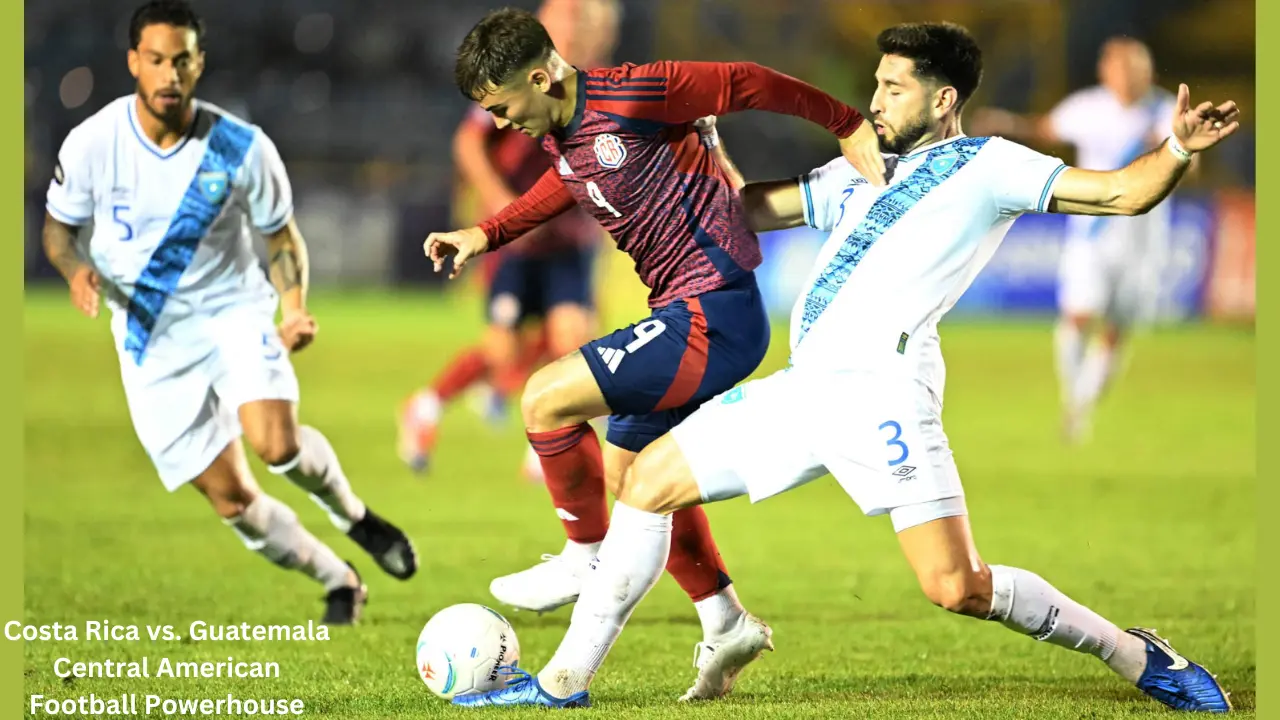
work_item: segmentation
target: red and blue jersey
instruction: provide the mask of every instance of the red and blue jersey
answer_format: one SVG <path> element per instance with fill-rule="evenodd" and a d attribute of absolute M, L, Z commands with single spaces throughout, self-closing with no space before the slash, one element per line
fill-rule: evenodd
<path fill-rule="evenodd" d="M 490 115 L 476 104 L 468 112 L 462 123 L 482 134 L 490 162 L 515 193 L 524 193 L 533 187 L 550 166 L 549 158 L 536 140 L 512 129 L 499 130 Z M 533 256 L 553 255 L 575 248 L 591 249 L 602 239 L 603 233 L 599 225 L 584 211 L 577 209 L 560 215 L 535 231 L 527 232 L 505 252 Z"/>
<path fill-rule="evenodd" d="M 660 62 L 578 72 L 570 82 L 576 82 L 576 110 L 569 124 L 544 138 L 543 147 L 551 156 L 552 166 L 524 196 L 481 226 L 495 249 L 576 205 L 585 209 L 614 237 L 619 249 L 631 255 L 641 280 L 650 289 L 649 306 L 659 308 L 679 299 L 690 298 L 724 286 L 752 272 L 762 262 L 759 246 L 740 201 L 692 125 L 697 118 L 752 109 L 795 115 L 823 126 L 839 137 L 850 135 L 862 121 L 860 113 L 808 84 L 754 63 Z"/>

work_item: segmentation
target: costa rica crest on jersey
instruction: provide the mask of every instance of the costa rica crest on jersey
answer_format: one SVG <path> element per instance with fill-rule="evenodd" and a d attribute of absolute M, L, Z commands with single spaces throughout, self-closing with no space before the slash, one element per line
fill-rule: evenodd
<path fill-rule="evenodd" d="M 615 169 L 621 166 L 627 156 L 627 149 L 621 139 L 614 135 L 606 133 L 597 136 L 594 142 L 594 150 L 600 166 L 610 169 Z"/>
<path fill-rule="evenodd" d="M 218 205 L 225 199 L 228 192 L 228 177 L 227 172 L 203 172 L 198 175 L 198 187 L 203 197 L 212 204 Z"/>

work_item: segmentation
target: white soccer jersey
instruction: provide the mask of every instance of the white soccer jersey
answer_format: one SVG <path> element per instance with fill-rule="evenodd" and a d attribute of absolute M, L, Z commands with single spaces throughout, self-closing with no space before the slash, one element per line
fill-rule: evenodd
<path fill-rule="evenodd" d="M 937 330 L 938 320 L 951 308 L 991 257 L 1016 218 L 1026 212 L 1046 212 L 1055 180 L 1066 167 L 1062 161 L 1000 138 L 959 136 L 918 150 L 897 160 L 888 187 L 873 187 L 842 157 L 799 178 L 808 225 L 830 233 L 790 318 L 792 361 L 797 370 L 825 372 L 864 371 L 922 380 L 941 397 L 945 376 Z"/>
<path fill-rule="evenodd" d="M 267 234 L 280 230 L 292 216 L 292 190 L 274 143 L 259 129 L 212 105 L 197 102 L 195 121 L 187 137 L 171 148 L 162 150 L 141 133 L 134 94 L 116 100 L 69 132 L 60 151 L 55 176 L 47 192 L 47 210 L 57 220 L 75 226 L 94 224 L 88 254 L 105 282 L 104 294 L 117 320 L 118 337 L 124 349 L 140 364 L 153 337 L 177 320 L 198 313 L 210 313 L 228 305 L 275 296 L 253 252 L 250 224 Z"/>
<path fill-rule="evenodd" d="M 1106 171 L 1123 168 L 1162 142 L 1172 131 L 1172 124 L 1176 111 L 1176 96 L 1162 88 L 1155 87 L 1139 102 L 1125 107 L 1107 88 L 1096 86 L 1075 92 L 1060 102 L 1049 114 L 1049 121 L 1055 134 L 1062 140 L 1074 145 L 1078 155 L 1075 165 L 1084 169 Z M 1072 239 L 1089 239 L 1099 236 L 1116 218 L 1073 216 L 1067 222 Z M 1169 203 L 1162 203 L 1140 220 L 1120 219 L 1119 224 L 1128 227 L 1162 226 L 1168 222 Z"/>
<path fill-rule="evenodd" d="M 1144 99 L 1130 106 L 1123 106 L 1108 89 L 1098 86 L 1075 92 L 1060 102 L 1049 114 L 1049 120 L 1055 134 L 1061 139 L 1075 145 L 1078 155 L 1075 165 L 1084 169 L 1106 171 L 1121 169 L 1163 141 L 1172 131 L 1172 123 L 1176 109 L 1176 97 L 1162 88 L 1153 88 Z"/>

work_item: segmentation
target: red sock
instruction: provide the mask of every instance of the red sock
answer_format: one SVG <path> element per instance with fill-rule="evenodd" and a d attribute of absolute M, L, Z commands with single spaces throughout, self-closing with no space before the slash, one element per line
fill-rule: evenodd
<path fill-rule="evenodd" d="M 495 374 L 494 381 L 495 389 L 505 397 L 515 397 L 520 391 L 529 377 L 540 364 L 546 351 L 547 346 L 543 335 L 539 335 L 538 339 L 523 344 L 513 365 Z"/>
<path fill-rule="evenodd" d="M 462 351 L 453 359 L 437 377 L 433 385 L 433 389 L 442 402 L 446 402 L 460 393 L 474 383 L 483 378 L 487 371 L 487 362 L 483 351 L 476 346 Z"/>
<path fill-rule="evenodd" d="M 525 345 L 520 355 L 518 363 L 526 374 L 531 374 L 536 367 L 540 364 L 544 356 L 548 350 L 548 344 L 545 332 L 539 334 Z"/>
<path fill-rule="evenodd" d="M 529 375 L 527 369 L 517 364 L 499 370 L 495 372 L 492 379 L 495 391 L 505 398 L 518 398 L 518 397 Z"/>
<path fill-rule="evenodd" d="M 527 432 L 528 439 L 540 458 L 545 478 L 545 482 L 569 539 L 578 543 L 594 543 L 602 541 L 608 529 L 608 513 L 601 446 L 590 424 L 583 424 L 545 432 Z"/>
<path fill-rule="evenodd" d="M 708 598 L 731 584 L 726 568 L 713 539 L 706 514 L 702 507 L 697 506 L 674 512 L 671 547 L 666 569 L 694 602 Z"/>

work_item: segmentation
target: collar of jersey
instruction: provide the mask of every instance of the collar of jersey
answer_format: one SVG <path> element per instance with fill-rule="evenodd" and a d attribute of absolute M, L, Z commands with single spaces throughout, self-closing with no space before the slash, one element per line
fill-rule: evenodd
<path fill-rule="evenodd" d="M 575 112 L 569 124 L 556 133 L 561 140 L 571 137 L 579 128 L 584 117 L 587 91 L 586 84 L 587 76 L 586 71 L 575 67 L 577 82 L 577 93 L 575 105 Z"/>
<path fill-rule="evenodd" d="M 199 112 L 199 103 L 193 99 L 193 117 L 187 132 L 179 142 L 167 150 L 162 150 L 141 132 L 136 116 L 136 94 L 131 96 L 128 105 L 128 119 L 131 127 L 136 137 L 142 146 L 154 155 L 162 159 L 170 159 L 183 148 L 194 132 Z"/>
<path fill-rule="evenodd" d="M 908 161 L 916 158 L 932 150 L 947 144 L 952 143 L 967 137 L 963 132 L 959 134 L 917 149 L 908 155 L 901 157 L 901 161 Z"/>

